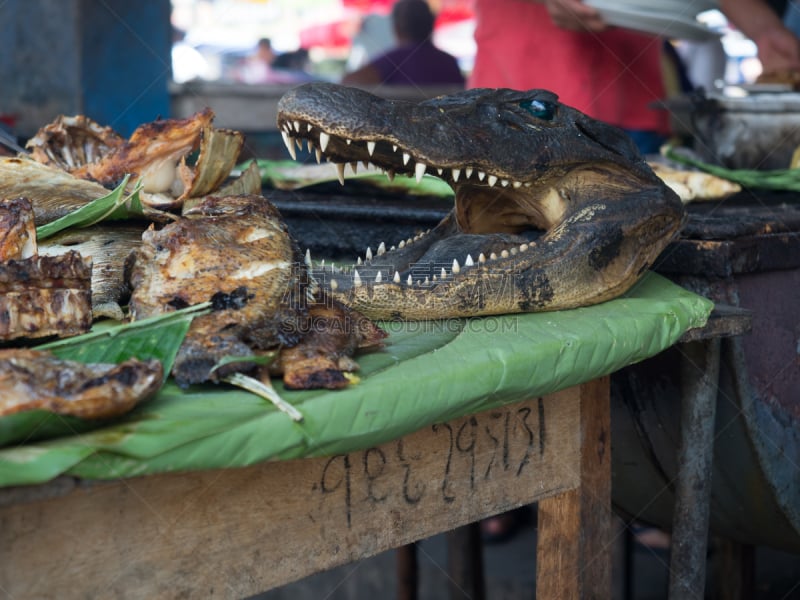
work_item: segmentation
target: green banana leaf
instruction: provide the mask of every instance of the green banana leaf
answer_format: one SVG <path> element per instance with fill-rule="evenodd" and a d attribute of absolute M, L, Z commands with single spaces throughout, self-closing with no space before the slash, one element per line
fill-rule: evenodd
<path fill-rule="evenodd" d="M 655 354 L 675 343 L 686 330 L 704 325 L 713 303 L 651 273 L 644 277 L 626 296 L 595 306 L 558 312 L 425 322 L 389 322 L 381 324 L 390 334 L 383 350 L 360 356 L 360 382 L 342 391 L 288 391 L 275 381 L 277 393 L 303 413 L 303 423 L 294 422 L 270 403 L 254 395 L 228 386 L 196 386 L 184 391 L 169 380 L 156 397 L 119 420 L 90 431 L 76 429 L 73 434 L 33 443 L 20 442 L 0 450 L 0 486 L 40 483 L 64 474 L 91 479 L 105 479 L 184 470 L 240 467 L 263 461 L 343 453 L 383 443 L 431 424 L 548 393 L 602 376 Z"/>
<path fill-rule="evenodd" d="M 112 192 L 85 205 L 56 220 L 36 228 L 36 235 L 38 240 L 43 240 L 59 232 L 71 227 L 86 227 L 107 219 L 123 219 L 143 214 L 138 194 L 142 184 L 137 183 L 133 191 L 125 196 L 124 192 L 129 178 L 127 174 L 121 182 Z"/>

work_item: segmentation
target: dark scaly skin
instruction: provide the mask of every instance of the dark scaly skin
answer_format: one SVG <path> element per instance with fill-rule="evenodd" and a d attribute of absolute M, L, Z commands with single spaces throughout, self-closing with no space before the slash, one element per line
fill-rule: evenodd
<path fill-rule="evenodd" d="M 558 102 L 554 93 L 542 90 L 475 89 L 418 103 L 386 100 L 359 89 L 324 83 L 312 83 L 292 89 L 279 102 L 277 124 L 288 144 L 305 139 L 335 163 L 369 162 L 393 174 L 413 175 L 421 162 L 427 173 L 440 176 L 455 189 L 455 208 L 435 229 L 348 272 L 319 272 L 321 283 L 330 288 L 335 298 L 375 319 L 428 319 L 555 310 L 595 304 L 621 295 L 635 283 L 678 232 L 686 216 L 680 200 L 651 170 L 630 139 L 621 131 Z"/>

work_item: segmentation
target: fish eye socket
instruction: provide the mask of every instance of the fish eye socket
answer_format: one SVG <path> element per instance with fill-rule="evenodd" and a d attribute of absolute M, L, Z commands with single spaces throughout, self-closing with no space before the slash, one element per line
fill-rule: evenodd
<path fill-rule="evenodd" d="M 533 100 L 524 100 L 519 103 L 519 106 L 535 117 L 544 120 L 552 120 L 555 114 L 555 105 L 551 102 L 532 99 Z"/>

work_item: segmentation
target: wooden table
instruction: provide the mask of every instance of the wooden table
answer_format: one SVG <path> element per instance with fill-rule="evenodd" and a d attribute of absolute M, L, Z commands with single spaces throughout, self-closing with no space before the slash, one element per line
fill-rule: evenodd
<path fill-rule="evenodd" d="M 64 477 L 43 485 L 0 490 L 0 592 L 10 598 L 235 598 L 250 595 L 529 503 L 538 502 L 537 596 L 541 598 L 607 598 L 611 592 L 611 476 L 609 383 L 606 377 L 556 393 L 432 426 L 379 446 L 336 456 L 267 463 L 242 468 L 155 475 L 105 482 L 87 482 Z"/>

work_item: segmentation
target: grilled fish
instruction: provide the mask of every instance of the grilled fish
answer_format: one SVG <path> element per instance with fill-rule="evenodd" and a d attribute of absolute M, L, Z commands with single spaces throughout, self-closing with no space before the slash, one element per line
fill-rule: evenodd
<path fill-rule="evenodd" d="M 0 199 L 0 263 L 8 260 L 29 258 L 37 253 L 37 241 L 32 208 L 29 201 L 23 197 L 4 200 Z"/>
<path fill-rule="evenodd" d="M 95 319 L 103 317 L 119 320 L 125 318 L 121 307 L 127 303 L 131 289 L 124 276 L 124 264 L 130 253 L 141 245 L 142 235 L 148 225 L 130 221 L 117 223 L 109 223 L 82 228 L 66 230 L 39 243 L 39 251 L 40 255 L 57 256 L 70 251 L 76 251 L 92 260 L 92 311 Z"/>
<path fill-rule="evenodd" d="M 38 338 L 52 335 L 65 336 L 74 335 L 89 330 L 92 321 L 91 304 L 91 261 L 72 250 L 58 257 L 41 256 L 36 253 L 36 242 L 32 208 L 27 199 L 16 199 L 8 201 L 0 201 L 0 224 L 3 228 L 3 233 L 0 237 L 3 257 L 0 261 L 0 340 L 10 340 L 20 338 Z"/>
<path fill-rule="evenodd" d="M 39 130 L 26 145 L 32 152 L 33 159 L 62 169 L 77 178 L 98 182 L 110 189 L 116 186 L 126 174 L 130 176 L 130 185 L 141 181 L 140 199 L 145 207 L 161 211 L 179 209 L 186 198 L 205 195 L 217 189 L 229 175 L 238 158 L 244 139 L 240 132 L 212 127 L 214 112 L 207 108 L 187 118 L 181 119 L 163 119 L 143 124 L 136 129 L 127 141 L 107 127 L 103 127 L 84 116 L 60 117 Z M 187 164 L 187 155 L 200 149 L 195 165 Z"/>
<path fill-rule="evenodd" d="M 66 215 L 96 199 L 106 196 L 110 191 L 96 182 L 79 179 L 56 167 L 42 164 L 25 157 L 0 157 L 0 198 L 10 198 L 25 197 L 32 204 L 36 227 L 43 225 Z"/>
<path fill-rule="evenodd" d="M 160 387 L 163 376 L 162 364 L 156 359 L 144 361 L 130 359 L 119 364 L 92 363 L 86 364 L 57 358 L 49 352 L 24 349 L 0 349 L 0 416 L 37 409 L 89 419 L 96 419 L 112 417 L 128 412 L 138 403 L 155 394 Z"/>
<path fill-rule="evenodd" d="M 249 358 L 268 350 L 304 346 L 306 351 L 325 356 L 336 353 L 331 359 L 304 363 L 304 370 L 288 380 L 292 387 L 341 387 L 344 377 L 331 377 L 330 370 L 338 365 L 338 356 L 353 352 L 368 336 L 342 328 L 338 333 L 331 327 L 329 336 L 345 335 L 341 342 L 326 340 L 324 345 L 309 333 L 334 322 L 313 321 L 317 290 L 276 208 L 260 195 L 242 195 L 223 197 L 210 197 L 184 213 L 184 217 L 158 230 L 151 228 L 143 236 L 142 246 L 133 253 L 128 268 L 133 289 L 129 307 L 132 318 L 137 319 L 210 300 L 218 310 L 194 320 L 175 361 L 172 373 L 179 385 L 221 380 L 229 373 L 256 369 L 256 363 L 249 360 L 230 362 L 215 370 L 220 361 L 234 357 Z M 373 337 L 381 338 L 381 331 L 371 324 Z M 343 321 L 351 322 L 350 316 L 342 306 Z M 289 359 L 280 362 L 287 366 Z"/>

